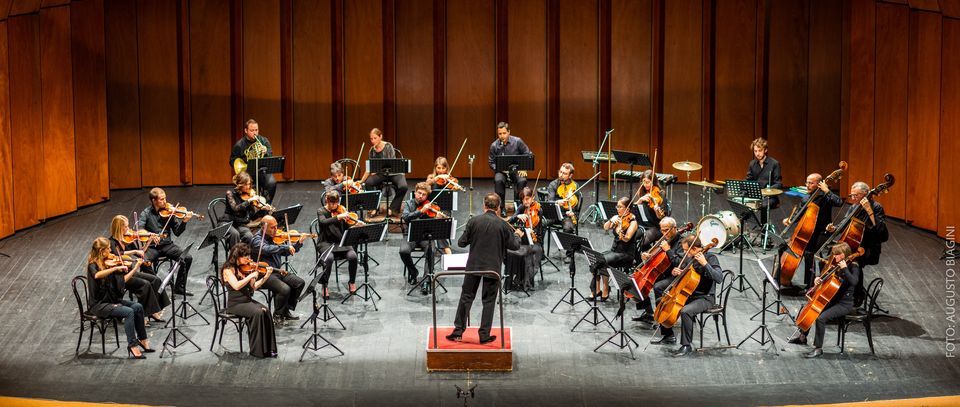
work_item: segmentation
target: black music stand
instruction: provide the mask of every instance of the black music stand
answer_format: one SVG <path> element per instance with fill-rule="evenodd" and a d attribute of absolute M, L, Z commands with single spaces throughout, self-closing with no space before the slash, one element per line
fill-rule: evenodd
<path fill-rule="evenodd" d="M 618 291 L 619 308 L 615 319 L 620 318 L 620 325 L 618 330 L 611 336 L 594 349 L 594 353 L 608 343 L 618 347 L 621 350 L 625 348 L 629 350 L 632 359 L 636 360 L 633 347 L 639 347 L 639 345 L 624 329 L 625 293 L 629 293 L 639 300 L 643 298 L 635 281 L 624 273 L 614 268 L 607 268 L 611 277 L 610 282 Z M 617 337 L 617 341 L 613 340 Z"/>
<path fill-rule="evenodd" d="M 743 273 L 743 264 L 744 246 L 749 246 L 755 257 L 759 257 L 744 235 L 744 220 L 753 213 L 751 208 L 735 201 L 727 200 L 731 210 L 737 217 L 741 224 L 739 235 L 728 243 L 724 248 L 719 249 L 720 253 L 727 247 L 732 247 L 736 244 L 739 244 L 739 266 L 737 275 L 732 283 L 731 288 L 742 293 L 748 288 L 756 294 L 759 300 L 760 295 Z"/>
<path fill-rule="evenodd" d="M 278 226 L 283 227 L 286 225 L 294 225 L 303 207 L 302 203 L 285 208 L 276 211 L 271 215 L 278 221 Z M 288 271 L 298 274 L 296 270 L 289 261 L 290 254 L 288 253 L 283 255 L 285 264 Z"/>
<path fill-rule="evenodd" d="M 312 333 L 302 346 L 303 350 L 299 360 L 301 363 L 308 349 L 314 352 L 329 346 L 337 350 L 341 355 L 345 355 L 343 351 L 319 333 L 317 320 L 320 319 L 325 323 L 334 318 L 341 326 L 343 330 L 347 330 L 345 326 L 335 314 L 327 302 L 326 296 L 322 296 L 322 304 L 318 305 L 316 287 L 323 273 L 316 272 L 314 277 L 297 301 L 303 301 L 308 294 L 312 296 L 313 311 L 310 317 L 300 325 L 301 330 L 308 323 L 312 323 Z M 316 271 L 319 266 L 324 262 L 327 257 L 331 255 L 335 246 L 331 246 L 323 255 L 319 257 L 312 271 Z M 322 340 L 323 345 L 320 345 Z"/>
<path fill-rule="evenodd" d="M 761 310 L 751 316 L 749 320 L 753 320 L 762 313 L 770 313 L 776 316 L 787 315 L 795 324 L 795 319 L 784 304 L 781 298 L 781 289 L 775 285 L 776 291 L 776 299 L 767 305 L 765 300 L 763 301 Z M 787 244 L 781 244 L 777 252 L 777 256 L 774 257 L 773 268 L 774 270 L 773 277 L 778 280 L 780 276 L 780 260 L 787 248 Z M 766 273 L 766 269 L 759 258 L 757 260 L 759 265 Z M 762 290 L 766 291 L 766 286 L 764 286 Z M 770 310 L 771 307 L 775 307 L 774 310 Z M 764 284 L 768 283 L 764 280 Z"/>
<path fill-rule="evenodd" d="M 597 304 L 598 300 L 594 297 L 592 301 L 588 301 L 591 305 L 590 309 L 584 314 L 571 330 L 572 333 L 582 322 L 586 322 L 594 326 L 595 328 L 603 322 L 606 322 L 612 330 L 616 331 L 612 323 L 599 308 Z M 604 262 L 603 254 L 594 250 L 591 248 L 581 247 L 582 251 L 587 259 L 592 269 L 597 264 Z M 600 269 L 597 270 L 599 280 Z"/>
<path fill-rule="evenodd" d="M 746 205 L 747 201 L 757 202 L 762 204 L 762 195 L 760 191 L 760 184 L 756 181 L 727 179 L 724 186 L 727 196 L 727 200 L 731 202 L 736 202 L 742 205 Z M 759 219 L 751 209 L 750 213 L 760 225 Z"/>
<path fill-rule="evenodd" d="M 627 164 L 630 166 L 630 171 L 632 175 L 634 166 L 648 167 L 652 167 L 652 163 L 648 155 L 644 153 L 640 153 L 620 150 L 611 150 L 618 163 Z M 633 178 L 630 177 L 628 194 L 634 192 L 633 188 L 634 182 Z"/>
<path fill-rule="evenodd" d="M 569 264 L 570 285 L 569 289 L 562 295 L 560 299 L 551 310 L 552 314 L 560 304 L 565 303 L 573 307 L 577 304 L 588 301 L 575 286 L 576 264 L 574 254 L 584 248 L 592 248 L 590 241 L 584 237 L 560 231 L 552 233 L 559 250 L 571 253 L 570 266 Z M 579 300 L 575 300 L 575 296 L 580 296 Z M 569 294 L 569 299 L 566 298 Z"/>
<path fill-rule="evenodd" d="M 600 213 L 604 221 L 610 220 L 613 216 L 618 215 L 617 206 L 617 201 L 604 200 L 599 202 L 600 206 Z"/>
<path fill-rule="evenodd" d="M 494 157 L 495 172 L 511 172 L 523 170 L 533 170 L 535 165 L 535 158 L 533 154 L 527 155 L 500 155 Z"/>
<path fill-rule="evenodd" d="M 209 321 L 191 304 L 184 293 L 182 296 L 179 308 L 172 303 L 173 315 L 180 314 L 180 318 L 185 321 L 195 316 L 199 316 L 204 322 L 204 324 L 209 325 Z M 174 271 L 179 271 L 172 268 L 169 276 L 168 275 L 164 282 L 174 288 L 176 277 Z M 181 259 L 189 254 L 193 247 L 192 243 L 181 253 Z M 175 328 L 175 321 L 172 317 L 164 326 L 165 328 L 173 324 Z M 182 261 L 178 261 L 174 264 L 176 268 L 182 267 Z M 161 292 L 167 287 L 162 283 L 158 292 Z M 172 288 L 170 297 L 174 300 L 176 296 Z"/>
<path fill-rule="evenodd" d="M 413 286 L 406 294 L 411 295 L 414 291 L 423 285 L 433 281 L 434 272 L 435 240 L 452 239 L 455 232 L 455 223 L 453 218 L 432 218 L 430 219 L 420 219 L 410 222 L 407 234 L 407 241 L 415 244 L 422 241 L 428 241 L 428 247 L 424 255 L 425 273 Z M 431 293 L 436 289 L 432 284 L 428 284 L 428 292 Z M 446 294 L 447 290 L 441 283 L 437 282 L 439 286 Z"/>
<path fill-rule="evenodd" d="M 219 273 L 219 264 L 218 255 L 220 246 L 219 242 L 225 237 L 232 223 L 228 222 L 225 222 L 208 231 L 204 239 L 198 248 L 199 251 L 211 245 L 214 245 L 214 249 L 211 261 L 214 274 Z M 208 289 L 197 304 L 202 306 L 204 299 L 211 293 Z M 229 253 L 225 253 L 225 256 L 229 256 Z"/>
<path fill-rule="evenodd" d="M 173 288 L 175 284 L 170 284 L 184 262 L 178 260 L 171 269 L 161 285 L 160 289 L 161 293 L 167 286 L 171 286 L 171 304 L 174 310 L 168 323 L 172 323 L 172 327 L 162 344 L 162 349 L 159 357 L 162 358 L 165 352 L 176 353 L 175 349 L 187 343 L 191 343 L 199 352 L 202 349 L 186 335 L 177 325 L 177 316 L 176 295 Z M 187 306 L 194 312 L 189 316 L 198 315 L 208 324 L 209 323 L 186 299 L 185 294 L 182 299 L 181 306 L 182 311 L 185 315 Z M 187 255 L 192 248 L 192 243 L 183 251 L 183 255 Z"/>
<path fill-rule="evenodd" d="M 353 246 L 358 255 L 358 261 L 363 267 L 364 271 L 363 275 L 364 281 L 356 290 L 348 294 L 341 302 L 341 305 L 354 296 L 360 297 L 365 301 L 371 301 L 376 311 L 378 310 L 374 296 L 378 299 L 382 299 L 378 292 L 369 283 L 368 277 L 369 273 L 368 252 L 367 244 L 371 242 L 378 242 L 384 239 L 387 229 L 387 222 L 382 222 L 360 226 L 356 226 L 346 229 L 338 246 L 343 247 L 348 247 Z M 364 294 L 359 294 L 362 290 Z"/>
<path fill-rule="evenodd" d="M 379 189 L 374 191 L 366 191 L 355 194 L 342 194 L 340 200 L 341 204 L 349 208 L 347 209 L 358 214 L 360 220 L 366 222 L 366 211 L 377 210 L 378 208 L 382 193 Z M 367 253 L 368 260 L 373 262 L 378 266 L 380 265 L 379 261 Z"/>
<path fill-rule="evenodd" d="M 767 306 L 766 302 L 767 296 L 767 286 L 770 285 L 778 292 L 781 290 L 774 278 L 761 263 L 760 266 L 765 276 L 762 290 L 763 294 L 761 300 L 762 304 L 762 308 L 760 313 L 761 317 L 761 324 L 756 328 L 735 347 L 739 349 L 746 341 L 751 339 L 763 346 L 769 343 L 776 354 L 779 355 L 779 352 L 776 346 L 774 338 L 767 327 L 765 318 Z M 775 271 L 774 275 L 779 274 L 779 261 L 775 261 L 774 264 Z M 760 340 L 753 337 L 758 333 L 760 333 Z"/>
<path fill-rule="evenodd" d="M 269 156 L 271 157 L 256 158 L 247 160 L 248 170 L 252 167 L 255 171 L 250 175 L 254 176 L 255 189 L 261 196 L 263 191 L 259 191 L 259 177 L 258 173 L 262 172 L 266 174 L 274 174 L 283 172 L 285 167 L 285 156 Z M 274 197 L 270 197 L 271 201 Z"/>
<path fill-rule="evenodd" d="M 437 205 L 443 212 L 451 213 L 455 208 L 455 201 L 454 197 L 456 192 L 449 189 L 437 189 L 430 192 L 427 199 Z"/>
<path fill-rule="evenodd" d="M 366 171 L 370 173 L 390 175 L 401 174 L 409 174 L 412 170 L 410 160 L 405 158 L 371 158 L 366 161 Z M 387 207 L 390 208 L 390 196 L 388 193 L 387 198 Z M 402 197 L 397 196 L 393 199 L 401 199 Z M 373 209 L 379 209 L 379 204 L 378 206 Z"/>
<path fill-rule="evenodd" d="M 545 201 L 541 203 L 541 213 L 542 221 L 546 220 L 553 224 L 562 224 L 564 217 L 564 213 L 558 204 L 554 201 Z M 561 269 L 549 259 L 550 243 L 548 236 L 543 236 L 542 238 L 546 239 L 546 246 L 544 252 L 544 260 L 548 261 L 552 265 L 558 270 Z M 556 230 L 547 228 L 547 233 L 555 233 Z"/>
<path fill-rule="evenodd" d="M 613 129 L 606 131 L 603 139 L 602 139 L 597 151 L 581 151 L 582 156 L 584 161 L 591 163 L 595 176 L 600 173 L 600 165 L 601 161 L 605 161 L 609 164 L 616 163 L 616 158 L 611 154 L 607 154 L 603 153 L 603 149 L 609 139 L 610 134 L 615 130 Z M 583 216 L 584 219 L 591 217 L 595 223 L 601 224 L 599 218 L 600 212 L 599 203 L 600 199 L 599 190 L 599 181 L 594 184 L 594 203 L 586 209 L 587 215 Z"/>

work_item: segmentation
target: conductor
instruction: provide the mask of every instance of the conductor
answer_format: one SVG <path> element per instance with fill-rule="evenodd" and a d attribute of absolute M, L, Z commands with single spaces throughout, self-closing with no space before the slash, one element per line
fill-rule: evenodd
<path fill-rule="evenodd" d="M 519 236 L 523 235 L 523 230 L 515 230 L 497 215 L 501 208 L 500 196 L 494 193 L 488 193 L 484 199 L 484 213 L 469 220 L 458 242 L 460 247 L 470 246 L 466 267 L 466 271 L 495 271 L 499 273 L 508 249 L 517 251 L 520 247 Z M 483 283 L 482 303 L 483 307 L 480 327 L 478 331 L 481 344 L 494 341 L 497 337 L 490 335 L 495 302 L 498 291 L 496 279 L 465 274 L 455 320 L 455 330 L 445 338 L 452 341 L 461 341 L 469 313 L 478 288 Z"/>

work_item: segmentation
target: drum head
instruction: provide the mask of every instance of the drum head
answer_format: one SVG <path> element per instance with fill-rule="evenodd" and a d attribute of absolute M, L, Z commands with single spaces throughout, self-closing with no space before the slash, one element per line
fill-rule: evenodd
<path fill-rule="evenodd" d="M 699 221 L 697 227 L 698 233 L 698 237 L 704 246 L 711 243 L 713 239 L 717 239 L 718 243 L 716 247 L 723 247 L 727 240 L 728 234 L 724 221 L 716 215 L 707 215 Z"/>
<path fill-rule="evenodd" d="M 727 233 L 727 238 L 731 240 L 740 234 L 740 230 L 741 226 L 740 221 L 737 217 L 735 213 L 731 211 L 722 211 L 717 214 L 724 226 Z"/>

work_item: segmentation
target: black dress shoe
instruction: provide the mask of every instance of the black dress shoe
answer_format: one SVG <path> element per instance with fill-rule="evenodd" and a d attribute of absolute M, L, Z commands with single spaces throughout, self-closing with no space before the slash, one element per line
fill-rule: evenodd
<path fill-rule="evenodd" d="M 676 342 L 676 336 L 674 335 L 670 335 L 666 336 L 661 336 L 657 338 L 652 339 L 650 342 L 652 344 L 675 344 Z"/>
<path fill-rule="evenodd" d="M 299 316 L 293 314 L 288 310 L 282 315 L 283 319 L 288 320 L 298 320 L 300 319 Z"/>
<path fill-rule="evenodd" d="M 692 346 L 688 345 L 683 345 L 676 351 L 673 354 L 674 357 L 680 357 L 685 356 L 693 352 Z"/>
<path fill-rule="evenodd" d="M 492 335 L 485 337 L 481 337 L 479 341 L 480 344 L 484 344 L 495 341 L 497 337 L 498 336 Z"/>
<path fill-rule="evenodd" d="M 822 356 L 823 352 L 821 348 L 814 348 L 813 350 L 808 353 L 804 354 L 804 357 L 809 359 L 812 358 L 816 358 Z"/>
<path fill-rule="evenodd" d="M 457 342 L 461 342 L 462 340 L 462 333 L 453 332 L 450 334 L 445 336 L 446 339 L 450 341 Z"/>
<path fill-rule="evenodd" d="M 797 334 L 799 335 L 794 335 L 793 337 L 789 338 L 788 343 L 795 344 L 805 345 L 807 344 L 807 340 L 806 335 L 802 334 Z"/>
<path fill-rule="evenodd" d="M 652 316 L 648 313 L 645 312 L 639 316 L 635 317 L 632 318 L 632 321 L 636 322 L 640 322 L 649 324 L 653 324 L 654 322 Z"/>

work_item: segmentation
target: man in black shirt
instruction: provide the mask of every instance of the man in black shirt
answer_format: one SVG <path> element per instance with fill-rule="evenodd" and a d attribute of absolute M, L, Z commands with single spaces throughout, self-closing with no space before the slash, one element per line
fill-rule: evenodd
<path fill-rule="evenodd" d="M 428 200 L 431 188 L 426 182 L 420 182 L 415 185 L 415 190 L 413 195 L 403 203 L 402 214 L 402 221 L 408 224 L 415 220 L 428 218 L 423 209 Z M 400 242 L 399 254 L 404 265 L 407 273 L 406 277 L 409 284 L 415 284 L 418 278 L 419 272 L 413 260 L 412 255 L 413 250 L 418 247 L 426 251 L 425 255 L 426 261 L 433 262 L 434 254 L 430 248 L 429 241 L 410 242 L 406 240 Z M 449 253 L 449 239 L 438 239 L 434 247 Z M 421 286 L 421 293 L 425 295 L 429 292 L 429 282 L 425 279 Z"/>
<path fill-rule="evenodd" d="M 487 194 L 484 199 L 484 213 L 469 220 L 458 242 L 460 247 L 471 246 L 466 266 L 466 271 L 494 271 L 499 273 L 508 249 L 517 251 L 520 247 L 519 237 L 523 234 L 522 230 L 515 230 L 496 215 L 500 210 L 500 197 L 495 194 Z M 491 342 L 497 338 L 490 335 L 495 301 L 498 293 L 497 280 L 492 278 L 465 274 L 455 320 L 455 330 L 445 338 L 452 341 L 460 341 L 466 326 L 466 321 L 478 288 L 483 283 L 481 324 L 478 331 L 480 344 Z"/>
<path fill-rule="evenodd" d="M 302 243 L 288 244 L 274 244 L 273 237 L 278 233 L 277 221 L 272 215 L 265 215 L 261 221 L 262 231 L 253 235 L 250 244 L 251 250 L 254 255 L 275 269 L 280 269 L 283 262 L 283 257 L 294 254 L 302 247 Z M 296 308 L 298 299 L 305 285 L 304 280 L 293 274 L 285 274 L 281 272 L 274 272 L 264 285 L 274 294 L 274 320 L 296 320 L 300 318 L 290 312 Z"/>
<path fill-rule="evenodd" d="M 885 214 L 883 206 L 869 196 L 870 188 L 865 182 L 859 181 L 852 184 L 851 189 L 850 201 L 854 203 L 847 211 L 843 219 L 855 217 L 863 222 L 865 226 L 860 248 L 864 249 L 864 254 L 855 260 L 857 264 L 858 279 L 854 296 L 854 305 L 859 306 L 865 298 L 863 269 L 868 265 L 874 265 L 878 264 L 881 252 L 881 245 L 889 239 L 889 233 L 885 221 Z M 831 233 L 837 229 L 832 225 L 827 225 L 827 231 Z M 849 224 L 849 219 L 844 225 Z"/>
<path fill-rule="evenodd" d="M 514 199 L 519 201 L 519 193 L 526 185 L 527 181 L 525 171 L 519 172 L 514 170 L 508 173 L 496 172 L 495 161 L 495 156 L 506 155 L 527 155 L 531 154 L 529 149 L 522 139 L 510 134 L 509 124 L 501 121 L 497 126 L 497 139 L 490 145 L 488 159 L 489 167 L 495 172 L 494 179 L 496 192 L 503 204 L 500 213 L 501 217 L 505 217 L 505 200 L 506 180 L 508 176 L 514 181 Z"/>
<path fill-rule="evenodd" d="M 153 245 L 145 252 L 145 258 L 155 264 L 160 256 L 170 259 L 175 262 L 183 262 L 177 273 L 173 293 L 188 296 L 193 294 L 186 291 L 187 276 L 192 262 L 192 256 L 188 254 L 184 255 L 182 248 L 173 243 L 169 231 L 174 235 L 179 236 L 185 231 L 186 223 L 192 219 L 192 213 L 187 213 L 182 220 L 174 216 L 166 217 L 161 216 L 159 210 L 169 206 L 164 191 L 160 188 L 152 188 L 149 193 L 151 205 L 141 212 L 137 225 L 138 229 L 144 229 L 151 233 L 166 234 L 162 237 L 158 236 L 152 237 Z"/>
<path fill-rule="evenodd" d="M 550 182 L 547 187 L 547 201 L 560 201 L 565 199 L 566 197 L 558 195 L 558 190 L 562 184 L 569 187 L 574 173 L 574 167 L 572 163 L 567 162 L 562 164 L 558 172 L 558 178 Z M 566 210 L 562 221 L 563 225 L 563 233 L 574 233 L 574 227 L 573 218 L 581 203 L 578 198 L 576 206 L 571 206 Z"/>
<path fill-rule="evenodd" d="M 822 174 L 812 173 L 806 179 L 807 197 L 800 203 L 798 208 L 804 208 L 811 199 L 819 208 L 817 220 L 811 237 L 802 255 L 804 263 L 804 286 L 809 287 L 815 276 L 814 263 L 814 255 L 825 238 L 824 233 L 832 218 L 833 209 L 842 205 L 842 201 L 840 197 L 833 193 L 822 179 Z M 782 220 L 785 227 L 790 227 L 790 218 Z M 802 215 L 795 215 L 798 220 Z"/>
<path fill-rule="evenodd" d="M 238 158 L 247 164 L 246 172 L 251 174 L 258 169 L 252 167 L 253 163 L 247 161 L 256 158 L 260 158 L 273 156 L 272 147 L 267 137 L 260 135 L 259 132 L 258 124 L 254 119 L 250 119 L 245 122 L 244 131 L 244 136 L 239 139 L 234 145 L 231 152 L 229 163 L 232 169 L 234 164 Z M 262 195 L 266 198 L 267 203 L 271 203 L 276 193 L 276 181 L 273 175 L 266 173 L 262 168 L 258 173 L 258 186 Z"/>
<path fill-rule="evenodd" d="M 662 239 L 659 245 L 660 249 L 667 255 L 667 258 L 670 263 L 668 269 L 663 271 L 657 279 L 656 282 L 673 279 L 672 274 L 666 271 L 672 269 L 678 265 L 680 259 L 683 255 L 682 247 L 678 244 L 680 236 L 675 218 L 666 215 L 659 223 L 659 229 L 662 234 Z M 642 301 L 637 302 L 636 306 L 638 310 L 644 310 L 641 315 L 633 318 L 633 321 L 654 324 L 652 303 L 648 292 Z M 651 258 L 651 254 L 646 251 L 641 253 L 641 261 L 646 262 Z M 662 294 L 662 290 L 668 283 L 660 285 L 661 291 L 657 291 L 655 286 L 653 290 L 658 299 Z M 653 251 L 652 247 L 649 251 Z"/>
<path fill-rule="evenodd" d="M 754 154 L 754 158 L 749 165 L 747 174 L 745 179 L 758 182 L 761 188 L 772 188 L 783 189 L 780 163 L 773 158 L 767 155 L 767 141 L 762 138 L 756 138 L 751 144 L 751 148 Z M 764 205 L 770 205 L 771 209 L 779 206 L 779 198 L 776 196 L 764 197 Z M 766 223 L 766 211 L 761 211 L 761 223 Z"/>

